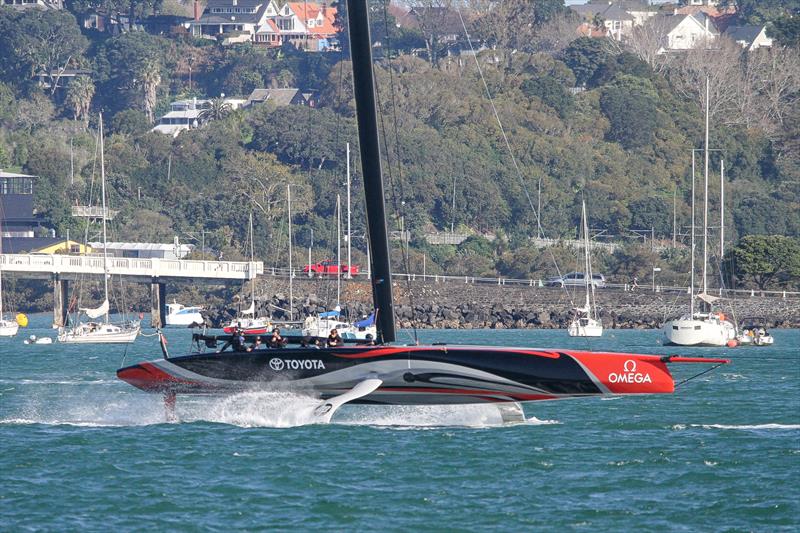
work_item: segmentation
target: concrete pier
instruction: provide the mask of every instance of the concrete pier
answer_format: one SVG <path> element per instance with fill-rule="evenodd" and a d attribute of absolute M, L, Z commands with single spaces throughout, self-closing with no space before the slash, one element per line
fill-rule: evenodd
<path fill-rule="evenodd" d="M 151 326 L 154 328 L 164 327 L 166 318 L 166 286 L 164 282 L 160 282 L 157 278 L 154 278 L 151 283 Z"/>
<path fill-rule="evenodd" d="M 69 292 L 68 294 L 69 285 L 68 280 L 59 278 L 61 277 L 57 274 L 53 274 L 54 308 L 53 322 L 54 326 L 62 327 L 66 326 L 68 311 Z"/>

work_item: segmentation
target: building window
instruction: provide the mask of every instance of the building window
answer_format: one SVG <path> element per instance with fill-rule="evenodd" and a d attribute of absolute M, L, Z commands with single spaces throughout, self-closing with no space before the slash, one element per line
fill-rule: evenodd
<path fill-rule="evenodd" d="M 0 181 L 0 194 L 6 195 L 9 194 L 15 194 L 28 195 L 32 194 L 32 185 L 33 181 L 32 178 L 2 178 Z"/>

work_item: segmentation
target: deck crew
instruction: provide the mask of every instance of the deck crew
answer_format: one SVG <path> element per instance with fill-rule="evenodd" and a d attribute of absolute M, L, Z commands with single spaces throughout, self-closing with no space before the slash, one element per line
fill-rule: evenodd
<path fill-rule="evenodd" d="M 326 341 L 328 347 L 336 347 L 342 345 L 343 341 L 336 328 L 333 328 L 328 336 Z"/>

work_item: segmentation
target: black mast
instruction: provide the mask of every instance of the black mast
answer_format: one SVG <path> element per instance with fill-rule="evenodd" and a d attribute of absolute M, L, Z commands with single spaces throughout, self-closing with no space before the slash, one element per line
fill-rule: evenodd
<path fill-rule="evenodd" d="M 369 243 L 371 254 L 371 269 L 373 280 L 373 299 L 377 320 L 378 342 L 391 342 L 395 340 L 395 332 L 389 247 L 385 213 L 384 196 L 373 74 L 367 0 L 347 0 L 347 7 L 351 57 L 353 68 L 354 94 L 356 105 L 361 161 L 365 192 Z"/>

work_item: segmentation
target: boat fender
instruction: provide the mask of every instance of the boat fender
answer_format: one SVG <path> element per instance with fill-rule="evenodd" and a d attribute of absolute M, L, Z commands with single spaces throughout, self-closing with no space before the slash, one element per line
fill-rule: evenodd
<path fill-rule="evenodd" d="M 739 343 L 736 339 L 732 339 L 727 341 L 727 347 L 732 348 L 738 347 Z"/>

